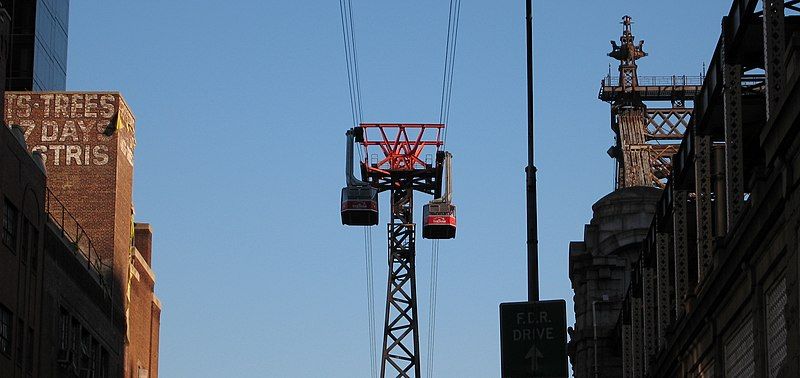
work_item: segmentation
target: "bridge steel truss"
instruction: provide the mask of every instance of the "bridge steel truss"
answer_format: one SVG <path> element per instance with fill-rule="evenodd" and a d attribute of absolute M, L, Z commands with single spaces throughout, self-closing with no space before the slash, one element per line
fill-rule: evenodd
<path fill-rule="evenodd" d="M 611 104 L 611 118 L 612 128 L 618 138 L 616 144 L 609 152 L 617 161 L 616 188 L 639 186 L 649 186 L 664 188 L 672 170 L 672 157 L 677 151 L 692 117 L 692 109 L 685 106 L 686 102 L 694 98 L 702 86 L 703 77 L 671 76 L 638 76 L 637 60 L 648 55 L 643 49 L 644 40 L 635 45 L 631 25 L 631 18 L 626 16 L 623 20 L 624 27 L 620 45 L 612 41 L 613 51 L 608 55 L 620 61 L 619 76 L 613 77 L 609 74 L 601 83 L 599 98 Z M 670 107 L 649 108 L 644 102 L 665 102 L 670 101 Z"/>
<path fill-rule="evenodd" d="M 366 154 L 361 165 L 363 178 L 379 191 L 391 191 L 391 217 L 388 227 L 388 273 L 381 369 L 381 377 L 421 378 L 421 362 L 419 345 L 418 311 L 416 289 L 415 251 L 416 227 L 413 217 L 413 194 L 417 191 L 439 197 L 442 189 L 442 165 L 444 157 L 442 135 L 445 126 L 441 124 L 362 124 L 363 138 L 360 142 Z"/>

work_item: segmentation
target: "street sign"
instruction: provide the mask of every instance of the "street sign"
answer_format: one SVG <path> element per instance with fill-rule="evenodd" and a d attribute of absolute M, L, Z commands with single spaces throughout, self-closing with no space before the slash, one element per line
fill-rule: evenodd
<path fill-rule="evenodd" d="M 534 378 L 567 377 L 568 373 L 566 345 L 566 302 L 562 300 L 510 303 L 500 303 L 501 339 L 501 360 L 502 378 Z"/>

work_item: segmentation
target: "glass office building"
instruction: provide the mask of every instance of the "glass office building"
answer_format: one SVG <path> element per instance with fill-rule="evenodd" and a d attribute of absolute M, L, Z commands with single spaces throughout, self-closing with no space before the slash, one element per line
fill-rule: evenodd
<path fill-rule="evenodd" d="M 66 89 L 66 76 L 69 0 L 1 0 L 11 19 L 10 46 L 7 68 L 6 90 L 24 90 L 45 91 Z"/>

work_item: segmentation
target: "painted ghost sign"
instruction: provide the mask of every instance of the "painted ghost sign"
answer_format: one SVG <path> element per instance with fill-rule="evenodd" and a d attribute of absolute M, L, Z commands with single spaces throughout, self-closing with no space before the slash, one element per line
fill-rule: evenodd
<path fill-rule="evenodd" d="M 133 132 L 134 120 L 132 115 L 121 96 L 117 93 L 77 92 L 6 92 L 5 120 L 7 125 L 19 125 L 24 131 L 26 141 L 31 151 L 42 151 L 46 166 L 104 166 L 113 163 L 113 157 L 120 153 L 132 166 L 135 141 Z"/>

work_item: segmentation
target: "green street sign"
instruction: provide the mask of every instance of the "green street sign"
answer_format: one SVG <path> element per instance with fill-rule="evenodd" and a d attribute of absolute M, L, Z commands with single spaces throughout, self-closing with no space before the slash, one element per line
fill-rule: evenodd
<path fill-rule="evenodd" d="M 566 302 L 562 300 L 504 303 L 500 304 L 501 340 L 501 362 L 502 378 L 525 378 L 568 377 L 566 325 Z"/>

